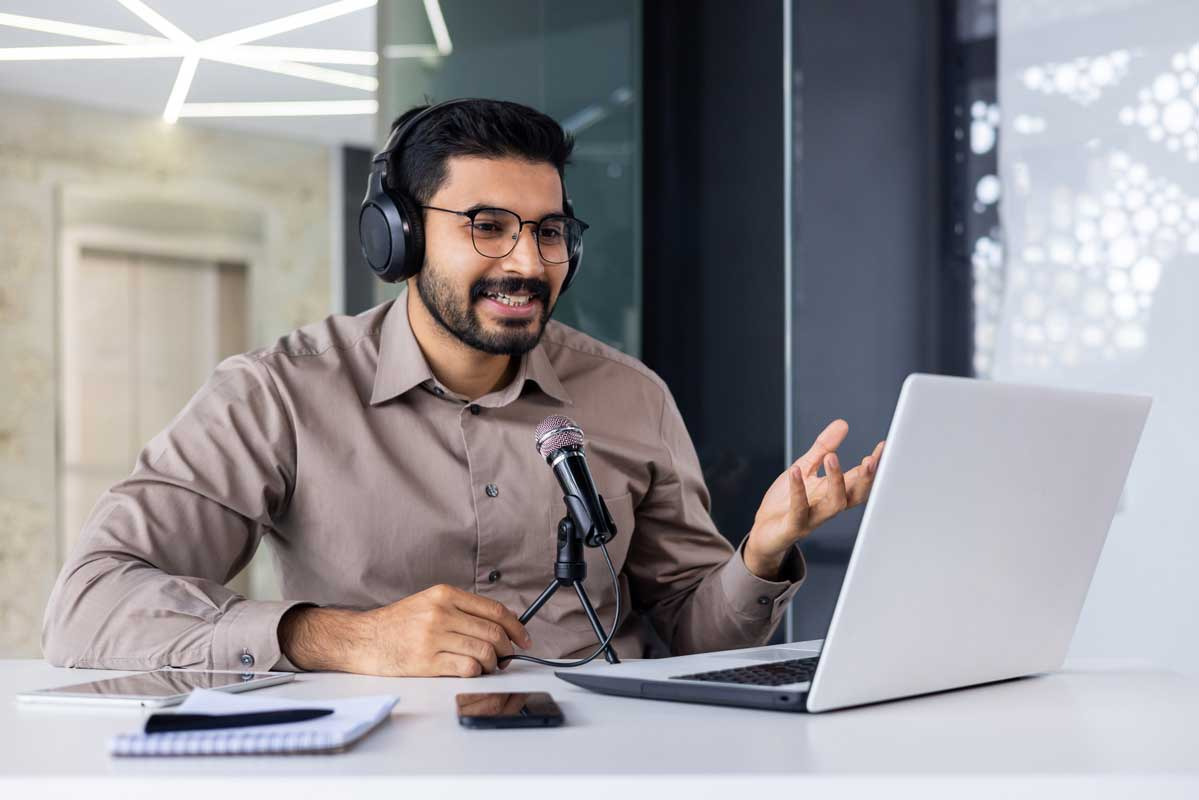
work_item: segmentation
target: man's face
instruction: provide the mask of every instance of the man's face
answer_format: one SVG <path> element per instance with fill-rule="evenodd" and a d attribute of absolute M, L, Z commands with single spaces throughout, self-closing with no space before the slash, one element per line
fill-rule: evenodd
<path fill-rule="evenodd" d="M 491 354 L 520 355 L 534 348 L 544 331 L 568 271 L 568 264 L 553 264 L 542 261 L 530 224 L 523 227 L 513 252 L 502 258 L 488 258 L 475 250 L 468 218 L 433 210 L 424 211 L 426 237 L 425 262 L 415 281 L 419 296 L 431 315 L 446 330 L 469 347 Z M 426 205 L 461 211 L 480 205 L 510 210 L 525 220 L 537 221 L 550 213 L 563 213 L 561 182 L 556 169 L 549 163 L 533 163 L 515 158 L 471 157 L 451 157 L 447 162 L 447 180 Z M 488 296 L 505 294 L 510 302 Z"/>

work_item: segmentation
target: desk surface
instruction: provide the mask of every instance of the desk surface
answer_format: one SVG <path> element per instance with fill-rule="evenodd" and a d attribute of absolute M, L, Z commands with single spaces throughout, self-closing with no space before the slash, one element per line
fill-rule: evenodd
<path fill-rule="evenodd" d="M 626 699 L 593 694 L 556 679 L 548 669 L 517 663 L 501 674 L 474 679 L 390 679 L 338 674 L 301 674 L 294 683 L 258 690 L 278 697 L 325 698 L 394 692 L 402 698 L 390 720 L 346 754 L 327 756 L 113 759 L 106 754 L 107 739 L 117 732 L 136 730 L 147 712 L 139 709 L 19 705 L 14 693 L 115 675 L 111 672 L 57 669 L 32 659 L 0 662 L 0 794 L 15 798 L 4 787 L 67 796 L 87 787 L 87 796 L 162 796 L 162 781 L 171 780 L 170 796 L 221 797 L 220 782 L 273 781 L 291 797 L 329 795 L 330 782 L 358 781 L 380 795 L 421 784 L 423 796 L 477 796 L 481 788 L 529 786 L 571 792 L 570 797 L 606 796 L 623 783 L 652 787 L 655 776 L 693 784 L 689 796 L 729 796 L 729 782 L 819 786 L 823 798 L 845 796 L 869 786 L 894 796 L 989 796 L 989 790 L 1040 787 L 1056 796 L 1122 796 L 1135 790 L 1142 797 L 1199 797 L 1199 680 L 1132 662 L 1076 662 L 1059 673 L 868 707 L 811 715 Z M 460 691 L 549 690 L 560 702 L 568 722 L 560 729 L 480 731 L 460 728 L 453 713 L 453 696 Z"/>

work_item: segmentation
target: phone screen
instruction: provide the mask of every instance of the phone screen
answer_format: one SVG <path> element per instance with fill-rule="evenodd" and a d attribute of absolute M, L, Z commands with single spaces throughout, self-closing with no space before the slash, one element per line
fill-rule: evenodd
<path fill-rule="evenodd" d="M 469 693 L 456 695 L 456 702 L 460 723 L 473 727 L 541 727 L 559 725 L 563 719 L 562 712 L 550 695 L 546 692 L 498 693 Z"/>

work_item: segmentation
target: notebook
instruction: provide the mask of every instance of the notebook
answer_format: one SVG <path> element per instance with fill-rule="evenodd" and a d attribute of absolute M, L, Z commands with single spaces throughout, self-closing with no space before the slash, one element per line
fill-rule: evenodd
<path fill-rule="evenodd" d="M 244 713 L 302 708 L 333 708 L 333 714 L 307 721 L 250 727 L 146 734 L 142 732 L 119 734 L 110 740 L 110 754 L 116 756 L 227 755 L 247 755 L 339 752 L 345 750 L 386 719 L 398 700 L 398 696 L 386 695 L 327 700 L 257 697 L 196 688 L 177 709 L 177 713 Z"/>

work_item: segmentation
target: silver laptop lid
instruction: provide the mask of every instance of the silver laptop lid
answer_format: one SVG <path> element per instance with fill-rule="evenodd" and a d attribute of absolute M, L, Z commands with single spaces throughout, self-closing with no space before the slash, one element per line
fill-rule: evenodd
<path fill-rule="evenodd" d="M 1063 661 L 1152 401 L 1147 397 L 1084 392 L 913 374 L 903 384 L 879 472 L 860 529 L 808 698 L 807 709 L 818 711 L 953 688 L 1056 669 Z"/>

